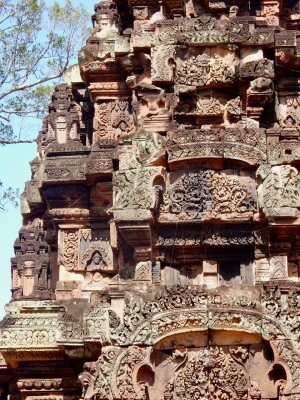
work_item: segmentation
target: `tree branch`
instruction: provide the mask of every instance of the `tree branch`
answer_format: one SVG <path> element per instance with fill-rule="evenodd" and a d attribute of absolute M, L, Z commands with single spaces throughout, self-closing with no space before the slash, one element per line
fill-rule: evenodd
<path fill-rule="evenodd" d="M 39 111 L 38 109 L 28 110 L 19 111 L 17 110 L 7 110 L 4 109 L 0 110 L 1 114 L 2 113 L 11 115 L 9 114 L 24 114 L 35 113 Z M 6 118 L 0 115 L 0 118 L 6 119 Z"/>
<path fill-rule="evenodd" d="M 17 91 L 21 91 L 35 86 L 41 84 L 50 80 L 58 78 L 62 76 L 67 67 L 69 60 L 67 60 L 64 66 L 60 72 L 54 75 L 50 76 L 44 78 L 31 83 L 21 85 L 17 87 L 13 88 L 10 89 L 4 92 L 0 95 L 0 100 L 7 96 L 8 95 Z"/>
<path fill-rule="evenodd" d="M 0 114 L 0 118 L 6 121 L 6 122 L 10 122 L 10 119 L 5 117 L 1 115 Z"/>
<path fill-rule="evenodd" d="M 4 140 L 0 139 L 0 144 L 4 144 L 2 145 L 9 144 L 13 144 L 28 143 L 32 143 L 36 142 L 36 139 L 28 140 L 10 140 L 12 141 L 8 140 Z"/>

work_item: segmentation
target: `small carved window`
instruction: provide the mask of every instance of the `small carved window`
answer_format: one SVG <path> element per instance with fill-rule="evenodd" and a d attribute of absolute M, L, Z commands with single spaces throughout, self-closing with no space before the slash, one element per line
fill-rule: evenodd
<path fill-rule="evenodd" d="M 237 261 L 223 261 L 219 263 L 219 285 L 237 284 L 241 284 L 241 278 L 240 263 Z"/>

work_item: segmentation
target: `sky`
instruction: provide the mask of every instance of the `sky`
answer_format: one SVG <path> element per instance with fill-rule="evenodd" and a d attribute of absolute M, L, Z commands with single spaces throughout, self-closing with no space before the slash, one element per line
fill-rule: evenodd
<path fill-rule="evenodd" d="M 7 205 L 7 210 L 0 213 L 0 301 L 0 320 L 4 317 L 5 313 L 4 308 L 5 304 L 10 300 L 11 294 L 11 279 L 10 258 L 14 256 L 13 245 L 15 240 L 18 236 L 18 232 L 22 225 L 22 219 L 19 207 L 15 208 L 11 205 Z M 20 188 L 20 193 L 22 192 L 26 181 L 30 179 L 31 174 L 30 169 L 29 162 L 35 158 L 36 154 L 36 143 L 31 144 L 13 144 L 0 147 L 0 164 L 1 178 L 4 188 L 11 186 L 15 188 Z"/>
<path fill-rule="evenodd" d="M 11 205 L 7 205 L 7 210 L 0 213 L 0 321 L 5 315 L 5 305 L 11 300 L 11 273 L 10 258 L 14 256 L 13 245 L 15 240 L 18 236 L 18 232 L 22 225 L 22 219 L 19 208 L 15 208 Z M 26 181 L 30 180 L 31 174 L 29 162 L 33 160 L 37 154 L 37 146 L 35 142 L 31 144 L 12 144 L 4 146 L 0 146 L 0 177 L 3 184 L 3 188 L 11 187 L 20 189 L 20 194 L 22 193 Z M 72 0 L 73 5 L 77 6 L 83 2 L 89 14 L 93 14 L 93 7 L 96 1 L 85 3 L 81 0 Z M 36 138 L 39 130 L 37 126 L 28 136 Z M 55 2 L 47 0 L 45 5 L 49 6 Z M 76 63 L 75 59 L 70 64 Z M 49 97 L 49 103 L 52 101 Z M 89 35 L 87 32 L 87 39 Z M 87 28 L 90 28 L 90 24 Z"/>

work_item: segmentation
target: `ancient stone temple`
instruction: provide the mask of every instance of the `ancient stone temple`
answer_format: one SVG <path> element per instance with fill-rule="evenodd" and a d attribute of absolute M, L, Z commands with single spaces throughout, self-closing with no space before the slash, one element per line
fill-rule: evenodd
<path fill-rule="evenodd" d="M 14 245 L 14 256 L 11 260 L 12 298 L 6 307 L 6 315 L 0 324 L 0 398 L 14 400 L 300 400 L 300 394 L 300 115 L 300 2 L 289 0 L 129 0 L 99 2 L 92 17 L 93 31 L 79 55 L 79 65 L 66 72 L 66 83 L 56 86 L 38 140 L 38 155 L 31 163 L 32 174 L 21 197 L 22 226 Z"/>

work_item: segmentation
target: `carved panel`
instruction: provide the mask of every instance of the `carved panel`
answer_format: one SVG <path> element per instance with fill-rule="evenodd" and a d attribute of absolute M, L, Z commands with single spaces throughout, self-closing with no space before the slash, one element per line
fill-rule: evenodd
<path fill-rule="evenodd" d="M 257 164 L 266 160 L 266 137 L 263 129 L 232 129 L 228 128 L 226 129 L 180 130 L 168 132 L 167 149 L 170 162 L 174 162 L 180 159 L 189 159 L 213 157 L 214 158 L 225 158 L 238 159 L 246 162 L 250 164 Z M 187 114 L 187 110 L 182 114 Z"/>
<path fill-rule="evenodd" d="M 227 52 L 223 48 L 223 51 L 217 47 L 210 52 L 197 55 L 192 55 L 188 60 L 184 61 L 177 71 L 176 79 L 176 83 L 185 85 L 189 85 L 199 87 L 203 87 L 220 83 L 231 83 L 235 81 L 237 76 L 236 70 L 237 66 L 237 58 L 235 57 L 235 53 L 228 48 Z"/>
<path fill-rule="evenodd" d="M 117 139 L 121 136 L 130 133 L 133 129 L 133 123 L 132 114 L 129 113 L 129 105 L 128 101 L 119 101 L 104 103 L 100 103 L 95 105 L 95 115 L 93 124 L 94 130 L 94 142 L 104 139 Z"/>
<path fill-rule="evenodd" d="M 78 252 L 79 242 L 78 231 L 74 230 L 66 230 L 61 232 L 61 234 L 63 238 L 63 242 L 61 248 L 61 262 L 67 270 L 68 271 L 72 271 L 78 269 Z"/>
<path fill-rule="evenodd" d="M 298 188 L 299 174 L 297 169 L 288 165 L 273 167 L 267 164 L 262 166 L 258 169 L 257 174 L 263 181 L 258 190 L 259 194 L 259 202 L 260 206 L 268 217 L 279 215 L 280 216 L 294 216 L 297 208 L 299 207 L 299 200 L 300 198 Z"/>
<path fill-rule="evenodd" d="M 189 172 L 171 173 L 170 176 L 173 182 L 168 186 L 163 199 L 164 203 L 161 205 L 159 218 L 161 221 L 192 220 L 201 220 L 203 212 L 212 216 L 226 214 L 241 214 L 253 211 L 254 204 L 254 200 L 248 187 L 236 178 L 232 178 L 226 174 L 222 173 L 217 173 L 208 166 L 195 172 Z"/>
<path fill-rule="evenodd" d="M 168 382 L 164 390 L 164 399 L 185 399 L 183 398 L 192 399 L 196 398 L 207 399 L 214 398 L 221 399 L 225 397 L 234 397 L 240 399 L 247 398 L 249 381 L 248 362 L 248 351 L 247 347 L 241 346 L 211 346 L 208 348 L 203 348 L 188 357 L 188 353 L 184 354 L 173 379 Z"/>

